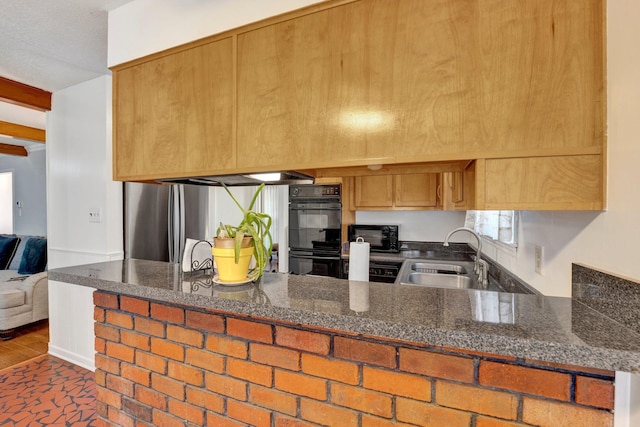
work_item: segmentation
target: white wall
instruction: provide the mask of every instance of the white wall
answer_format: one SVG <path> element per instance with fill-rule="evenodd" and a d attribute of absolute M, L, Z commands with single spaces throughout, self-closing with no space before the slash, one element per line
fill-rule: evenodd
<path fill-rule="evenodd" d="M 122 258 L 122 183 L 112 181 L 111 120 L 111 76 L 105 76 L 53 93 L 52 108 L 47 120 L 48 147 L 47 154 L 48 176 L 48 193 L 49 267 L 54 268 Z M 101 211 L 101 222 L 93 223 L 88 220 L 91 209 Z"/>
<path fill-rule="evenodd" d="M 34 235 L 47 236 L 46 187 L 46 156 L 45 145 L 40 145 L 37 150 L 30 150 L 28 157 L 12 156 L 0 156 L 0 171 L 13 171 L 13 188 L 14 192 L 13 215 L 13 233 L 21 235 Z M 18 208 L 16 204 L 18 201 L 22 202 L 22 208 Z"/>
<path fill-rule="evenodd" d="M 48 246 L 49 268 L 53 268 L 119 259 L 123 258 L 122 237 L 122 183 L 112 182 L 111 127 L 111 76 L 103 76 L 53 93 L 52 109 L 47 118 L 47 176 Z M 51 281 L 49 286 L 50 324 L 49 353 L 93 370 L 94 345 L 92 289 L 58 282 Z M 89 210 L 101 211 L 101 222 L 93 223 L 89 221 Z"/>
<path fill-rule="evenodd" d="M 279 0 L 275 1 L 255 0 L 221 0 L 213 1 L 191 0 L 136 0 L 109 12 L 108 35 L 108 66 L 112 66 L 211 35 L 220 33 L 253 22 L 312 4 L 319 3 L 325 0 Z"/>
<path fill-rule="evenodd" d="M 465 216 L 465 212 L 435 211 L 356 211 L 356 223 L 363 224 L 399 225 L 399 239 L 405 241 L 417 241 L 442 242 L 449 231 L 464 225 Z M 457 233 L 452 238 L 451 242 L 467 242 L 468 238 L 463 234 Z"/>

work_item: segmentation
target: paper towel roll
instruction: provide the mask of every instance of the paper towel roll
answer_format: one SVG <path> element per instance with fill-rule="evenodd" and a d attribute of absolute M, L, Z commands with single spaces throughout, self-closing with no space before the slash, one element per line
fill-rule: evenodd
<path fill-rule="evenodd" d="M 357 237 L 356 242 L 350 242 L 349 259 L 349 270 L 348 279 L 358 281 L 369 281 L 369 262 L 370 244 L 361 237 Z"/>
<path fill-rule="evenodd" d="M 349 283 L 349 308 L 357 313 L 362 313 L 370 310 L 370 306 L 369 295 L 369 283 L 367 282 L 353 281 Z"/>

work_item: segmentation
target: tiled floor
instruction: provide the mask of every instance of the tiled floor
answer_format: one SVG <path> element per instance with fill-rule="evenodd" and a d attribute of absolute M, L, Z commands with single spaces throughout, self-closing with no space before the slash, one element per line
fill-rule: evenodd
<path fill-rule="evenodd" d="M 70 426 L 79 427 L 95 425 L 96 411 L 94 374 L 90 371 L 49 355 L 44 355 L 25 363 L 0 371 L 0 425 L 4 427 Z"/>
<path fill-rule="evenodd" d="M 6 341 L 0 341 L 0 426 L 6 427 L 21 426 L 29 427 L 46 426 L 91 426 L 95 421 L 95 385 L 93 372 L 48 355 L 49 328 L 47 321 L 42 321 L 18 330 L 13 338 Z"/>
<path fill-rule="evenodd" d="M 0 341 L 0 370 L 17 364 L 47 353 L 48 349 L 49 333 L 48 321 L 45 320 L 23 328 L 18 329 L 12 339 L 4 341 Z"/>

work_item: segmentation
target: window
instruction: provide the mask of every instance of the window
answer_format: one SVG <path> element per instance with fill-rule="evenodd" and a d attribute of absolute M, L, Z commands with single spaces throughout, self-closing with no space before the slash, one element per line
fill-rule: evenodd
<path fill-rule="evenodd" d="M 263 212 L 271 216 L 272 222 L 271 232 L 274 245 L 279 242 L 280 237 L 279 232 L 280 228 L 283 224 L 280 223 L 283 216 L 283 207 L 285 211 L 287 206 L 281 206 L 282 194 L 286 194 L 288 197 L 288 187 L 280 185 L 266 185 L 263 189 L 259 197 L 255 210 Z"/>
<path fill-rule="evenodd" d="M 0 233 L 7 234 L 13 234 L 13 172 L 0 172 Z"/>
<path fill-rule="evenodd" d="M 513 247 L 517 247 L 517 220 L 518 216 L 516 211 L 467 211 L 465 221 L 465 227 L 472 229 L 481 235 L 489 238 L 495 241 L 503 243 Z"/>

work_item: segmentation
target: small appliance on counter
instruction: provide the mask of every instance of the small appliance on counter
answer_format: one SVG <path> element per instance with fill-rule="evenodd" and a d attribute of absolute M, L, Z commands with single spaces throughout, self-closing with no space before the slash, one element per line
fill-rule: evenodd
<path fill-rule="evenodd" d="M 386 260 L 382 261 L 374 259 L 376 254 L 398 254 L 400 250 L 398 238 L 398 225 L 375 225 L 353 224 L 348 226 L 348 238 L 349 242 L 354 242 L 360 238 L 369 243 L 370 251 L 372 257 L 369 262 L 369 281 L 375 282 L 394 283 L 403 261 L 400 256 L 397 261 Z M 343 260 L 343 278 L 349 278 L 349 259 Z"/>
<path fill-rule="evenodd" d="M 398 225 L 370 225 L 352 224 L 348 226 L 348 238 L 349 242 L 357 241 L 355 240 L 359 237 L 363 237 L 364 241 L 369 243 L 371 252 L 394 253 L 399 253 L 398 234 Z"/>

